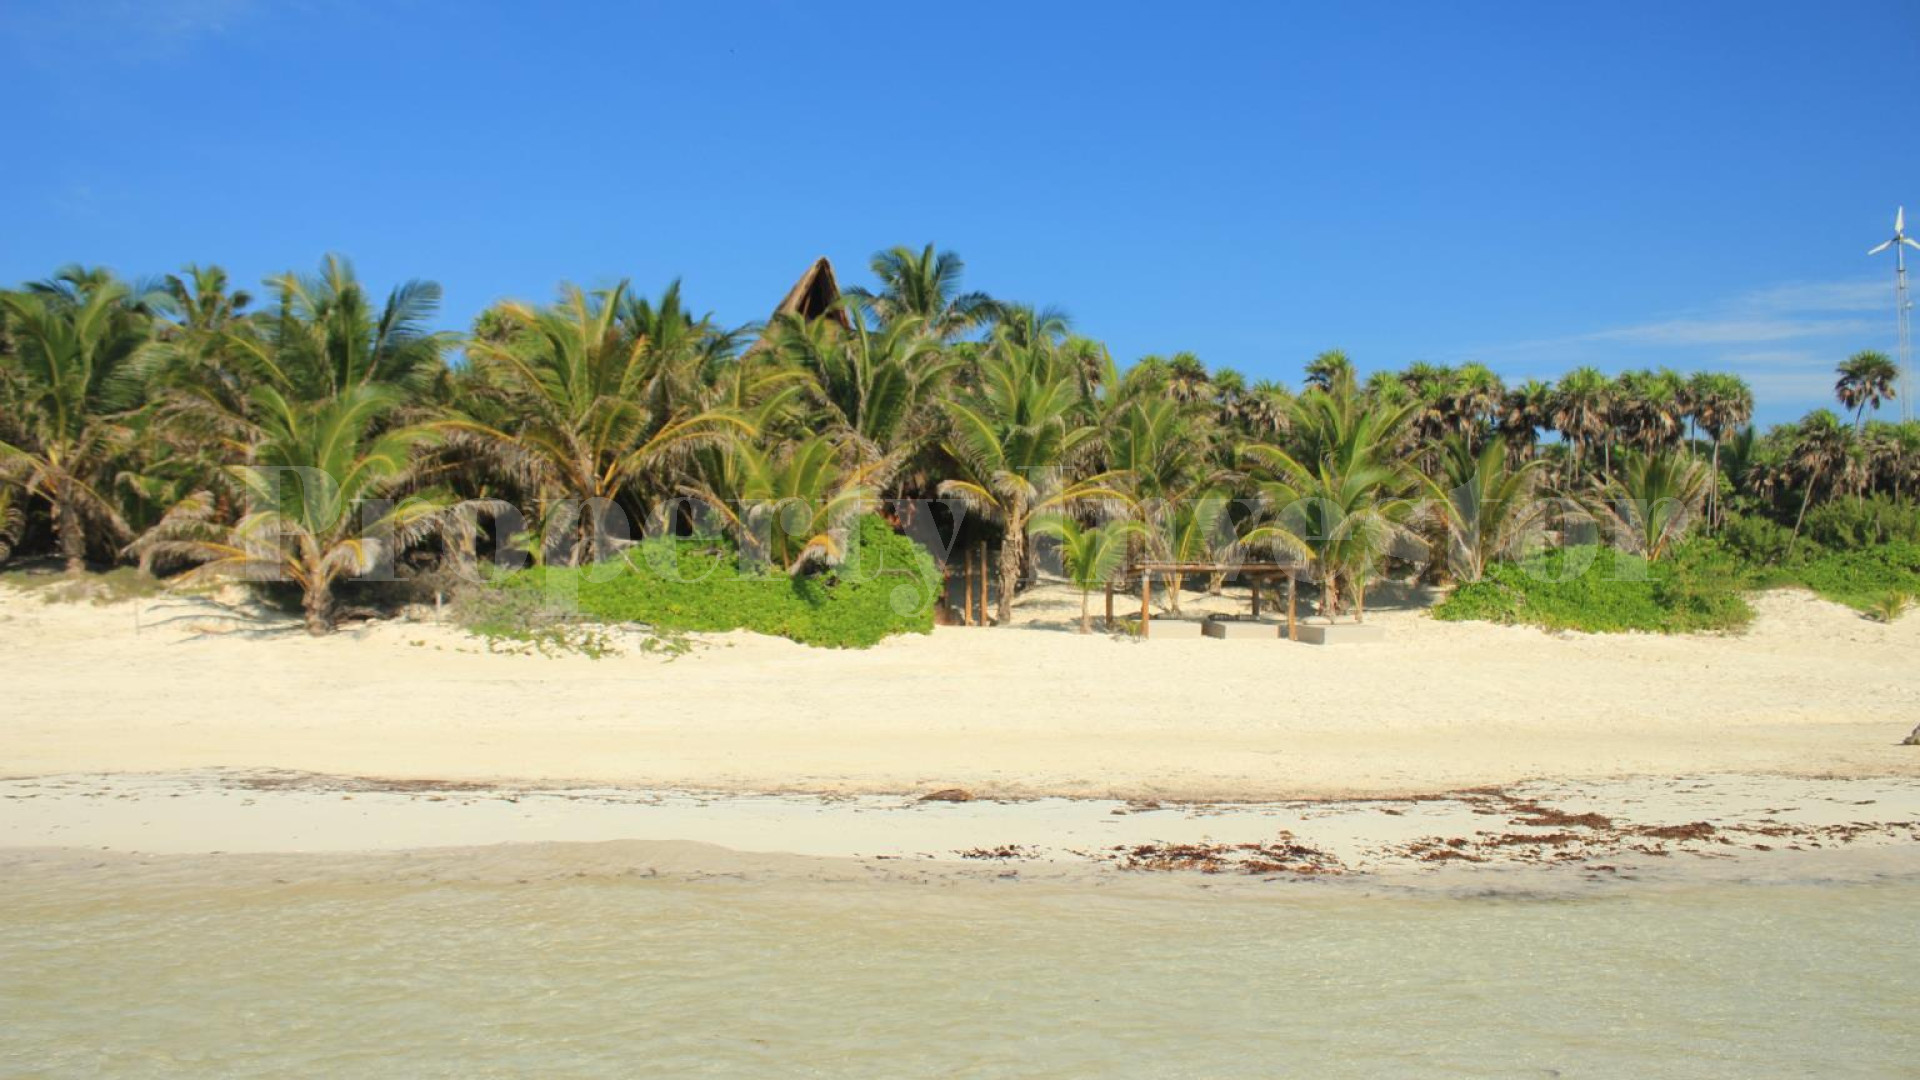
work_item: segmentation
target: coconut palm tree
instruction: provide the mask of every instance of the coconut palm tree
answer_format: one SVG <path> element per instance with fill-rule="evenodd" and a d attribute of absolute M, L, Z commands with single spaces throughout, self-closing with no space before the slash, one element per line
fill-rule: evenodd
<path fill-rule="evenodd" d="M 122 283 L 91 281 L 70 295 L 42 292 L 0 294 L 12 346 L 7 375 L 0 385 L 0 480 L 12 480 L 48 505 L 60 553 L 70 574 L 83 570 L 90 540 L 98 537 L 122 543 L 131 533 L 110 495 L 114 459 L 127 438 L 126 417 L 141 397 L 136 359 L 149 338 L 149 318 L 132 307 L 130 292 Z"/>
<path fill-rule="evenodd" d="M 1590 502 L 1590 510 L 1611 527 L 1610 532 L 1627 548 L 1654 562 L 1664 557 L 1699 516 L 1710 480 L 1706 467 L 1696 460 L 1670 450 L 1648 452 L 1628 450 L 1619 455 L 1615 468 Z"/>
<path fill-rule="evenodd" d="M 812 375 L 815 402 L 825 411 L 828 424 L 852 437 L 867 461 L 907 456 L 932 437 L 938 413 L 937 399 L 961 363 L 925 332 L 925 323 L 915 315 L 892 320 L 876 331 L 858 323 L 849 332 L 830 319 L 805 320 L 783 315 L 770 335 L 777 358 Z"/>
<path fill-rule="evenodd" d="M 1297 399 L 1291 450 L 1255 443 L 1242 449 L 1258 491 L 1264 516 L 1243 538 L 1244 546 L 1312 559 L 1321 579 L 1321 613 L 1334 618 L 1344 609 L 1344 600 L 1350 593 L 1357 619 L 1364 613 L 1364 589 L 1396 542 L 1409 539 L 1417 504 L 1408 496 L 1420 481 L 1408 462 L 1392 453 L 1419 407 L 1417 402 L 1391 408 L 1362 397 L 1348 388 L 1330 392 L 1315 389 Z"/>
<path fill-rule="evenodd" d="M 0 565 L 4 565 L 10 558 L 25 529 L 25 516 L 18 503 L 20 489 L 11 485 L 0 484 Z"/>
<path fill-rule="evenodd" d="M 260 417 L 253 464 L 233 466 L 228 474 L 247 496 L 248 509 L 236 525 L 216 521 L 213 494 L 204 491 L 183 502 L 128 549 L 145 563 L 157 557 L 185 558 L 200 564 L 181 579 L 185 584 L 216 575 L 256 582 L 291 582 L 300 590 L 306 630 L 315 636 L 332 632 L 340 615 L 334 592 L 337 583 L 390 565 L 395 556 L 440 527 L 451 499 L 442 491 L 422 491 L 395 502 L 382 501 L 413 480 L 413 449 L 434 437 L 425 427 L 384 428 L 389 415 L 403 403 L 403 392 L 391 385 L 369 384 L 348 387 L 336 396 L 315 403 L 290 400 L 274 387 L 257 388 L 254 413 Z"/>
<path fill-rule="evenodd" d="M 1004 625 L 1010 621 L 1012 597 L 1025 558 L 1027 532 L 1034 515 L 1062 510 L 1081 500 L 1124 497 L 1107 473 L 1076 478 L 1073 471 L 1099 451 L 1100 428 L 1085 421 L 1075 372 L 1054 361 L 1045 346 L 1021 346 L 1003 334 L 980 359 L 975 388 L 946 403 L 950 431 L 945 450 L 959 467 L 960 476 L 941 482 L 940 492 L 958 497 L 1004 531 L 998 566 L 1000 584 L 998 619 Z"/>
<path fill-rule="evenodd" d="M 965 263 L 952 251 L 937 252 L 931 243 L 918 252 L 900 245 L 874 255 L 869 266 L 882 287 L 877 293 L 860 286 L 846 291 L 883 325 L 905 318 L 918 318 L 930 334 L 944 341 L 952 340 L 994 319 L 999 308 L 987 294 L 975 291 L 961 292 L 960 285 Z"/>
<path fill-rule="evenodd" d="M 318 403 L 356 385 L 391 384 L 418 396 L 446 374 L 444 358 L 454 336 L 429 329 L 439 307 L 442 292 L 436 282 L 413 280 L 392 289 L 384 305 L 375 306 L 345 258 L 328 254 L 317 277 L 288 273 L 269 279 L 276 306 L 259 319 L 259 334 L 231 337 L 232 345 L 250 360 L 259 376 L 290 399 Z"/>
<path fill-rule="evenodd" d="M 1883 353 L 1869 350 L 1857 353 L 1839 365 L 1835 393 L 1842 407 L 1854 411 L 1856 417 L 1855 430 L 1856 434 L 1863 428 L 1865 410 L 1876 409 L 1883 403 L 1895 399 L 1899 374 L 1898 366 Z"/>
<path fill-rule="evenodd" d="M 1444 446 L 1440 478 L 1424 478 L 1436 525 L 1443 531 L 1448 569 L 1456 581 L 1479 581 L 1494 560 L 1511 556 L 1544 516 L 1547 507 L 1535 497 L 1548 463 L 1539 457 L 1515 465 L 1502 439 L 1494 436 L 1476 454 L 1465 436 L 1452 436 Z"/>
<path fill-rule="evenodd" d="M 1093 590 L 1104 588 L 1122 569 L 1135 539 L 1144 528 L 1138 521 L 1118 520 L 1097 526 L 1084 526 L 1070 516 L 1054 514 L 1037 518 L 1031 527 L 1035 535 L 1056 537 L 1060 542 L 1060 551 L 1067 577 L 1081 593 L 1080 634 L 1091 633 L 1090 595 Z"/>
<path fill-rule="evenodd" d="M 537 311 L 518 304 L 501 305 L 502 316 L 517 328 L 505 342 L 473 341 L 468 350 L 474 375 L 460 413 L 437 426 L 493 460 L 496 469 L 532 498 L 552 555 L 576 564 L 596 548 L 607 527 L 606 515 L 645 478 L 644 498 L 662 499 L 682 486 L 675 475 L 693 448 L 756 432 L 753 424 L 730 409 L 704 409 L 671 387 L 688 379 L 673 361 L 687 362 L 687 355 L 655 351 L 647 338 L 636 336 L 620 325 L 626 282 L 592 295 L 567 285 L 558 304 Z"/>
<path fill-rule="evenodd" d="M 848 538 L 858 517 L 874 508 L 887 463 L 864 457 L 862 448 L 817 435 L 764 448 L 739 439 L 717 450 L 724 467 L 707 474 L 703 482 L 688 487 L 687 492 L 702 499 L 720 518 L 748 560 L 770 562 L 795 575 L 815 564 L 837 565 L 847 552 Z"/>

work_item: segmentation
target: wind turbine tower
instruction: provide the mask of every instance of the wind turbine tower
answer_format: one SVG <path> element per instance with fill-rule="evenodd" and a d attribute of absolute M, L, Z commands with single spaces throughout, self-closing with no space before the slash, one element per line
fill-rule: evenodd
<path fill-rule="evenodd" d="M 1913 417 L 1912 376 L 1912 346 L 1910 326 L 1911 303 L 1908 293 L 1904 251 L 1908 246 L 1920 251 L 1920 244 L 1904 232 L 1904 207 L 1896 209 L 1893 236 L 1870 250 L 1869 255 L 1877 255 L 1891 247 L 1896 255 L 1897 360 L 1900 372 L 1899 396 L 1903 421 L 1911 421 Z"/>

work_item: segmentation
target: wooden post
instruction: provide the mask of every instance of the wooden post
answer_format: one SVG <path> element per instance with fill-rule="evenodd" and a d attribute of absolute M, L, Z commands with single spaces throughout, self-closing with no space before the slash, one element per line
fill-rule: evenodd
<path fill-rule="evenodd" d="M 1150 608 L 1152 589 L 1152 571 L 1143 569 L 1141 594 L 1142 600 L 1140 635 L 1142 639 L 1148 638 L 1150 622 Z"/>
<path fill-rule="evenodd" d="M 1114 614 L 1114 607 L 1113 603 L 1114 589 L 1111 578 L 1105 585 L 1105 627 L 1110 633 L 1113 628 Z"/>
<path fill-rule="evenodd" d="M 1251 575 L 1248 579 L 1251 593 L 1252 605 L 1252 619 L 1258 620 L 1260 613 L 1260 577 Z"/>
<path fill-rule="evenodd" d="M 1295 571 L 1289 567 L 1288 574 L 1288 640 L 1293 641 L 1298 641 L 1297 628 L 1297 576 Z"/>
<path fill-rule="evenodd" d="M 986 543 L 983 539 L 977 546 L 981 573 L 980 578 L 979 613 L 980 625 L 985 626 L 991 625 L 988 615 L 989 591 L 988 552 Z"/>

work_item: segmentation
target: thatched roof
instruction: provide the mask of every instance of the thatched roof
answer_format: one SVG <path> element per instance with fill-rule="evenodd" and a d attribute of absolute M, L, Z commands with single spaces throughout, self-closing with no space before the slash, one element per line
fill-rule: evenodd
<path fill-rule="evenodd" d="M 808 321 L 825 316 L 831 318 L 844 328 L 851 329 L 851 320 L 845 311 L 835 305 L 841 295 L 833 268 L 829 260 L 824 256 L 815 260 L 789 291 L 776 308 L 769 323 L 782 315 L 795 314 Z"/>

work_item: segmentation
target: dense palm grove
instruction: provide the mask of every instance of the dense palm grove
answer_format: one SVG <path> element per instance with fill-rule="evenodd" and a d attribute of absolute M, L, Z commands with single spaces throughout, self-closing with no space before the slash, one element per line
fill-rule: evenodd
<path fill-rule="evenodd" d="M 1735 375 L 1573 370 L 1556 382 L 1507 385 L 1487 367 L 1418 365 L 1361 379 L 1339 351 L 1312 359 L 1298 388 L 1207 367 L 1191 354 L 1144 358 L 1124 369 L 1059 313 L 960 291 L 961 260 L 931 247 L 876 255 L 873 286 L 841 297 L 835 318 L 779 314 L 766 326 L 727 327 L 691 313 L 675 283 L 660 294 L 567 287 L 546 307 L 506 302 L 482 313 L 465 336 L 434 331 L 439 288 L 412 281 L 377 299 L 342 260 L 268 280 L 257 298 L 209 267 L 137 284 L 77 266 L 0 296 L 0 559 L 57 558 L 71 571 L 105 563 L 291 583 L 317 633 L 341 616 L 336 587 L 360 577 L 510 548 L 551 567 L 610 558 L 635 527 L 655 534 L 714 529 L 757 558 L 799 575 L 836 564 L 852 518 L 881 509 L 900 527 L 933 513 L 944 530 L 995 545 L 999 620 L 1036 567 L 1035 537 L 1052 537 L 1074 582 L 1092 590 L 1132 557 L 1184 562 L 1301 558 L 1316 569 L 1323 612 L 1364 611 L 1366 584 L 1386 573 L 1474 581 L 1542 536 L 1587 533 L 1652 561 L 1667 557 L 1688 533 L 1759 520 L 1797 546 L 1809 511 L 1838 501 L 1892 508 L 1920 489 L 1920 426 L 1865 421 L 1894 391 L 1897 373 L 1885 357 L 1863 352 L 1842 364 L 1836 394 L 1848 417 L 1822 410 L 1762 434 L 1751 427 L 1752 393 Z M 258 465 L 317 471 L 331 482 L 282 483 Z"/>

